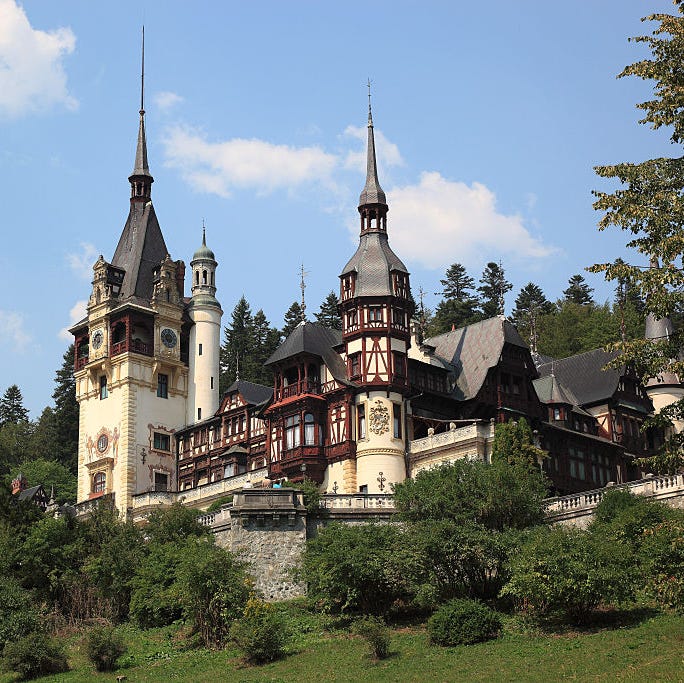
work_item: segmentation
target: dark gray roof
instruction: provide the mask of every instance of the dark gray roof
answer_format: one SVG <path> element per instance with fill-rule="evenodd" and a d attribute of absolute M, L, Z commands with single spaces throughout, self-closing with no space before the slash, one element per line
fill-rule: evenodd
<path fill-rule="evenodd" d="M 379 183 L 377 168 L 374 140 L 374 131 L 371 111 L 369 105 L 368 131 L 367 154 L 367 176 L 365 186 L 360 196 L 359 203 L 359 207 L 370 204 L 386 204 L 386 196 Z"/>
<path fill-rule="evenodd" d="M 138 176 L 145 176 L 152 178 L 149 168 L 147 153 L 145 128 L 144 117 L 144 110 L 141 109 L 140 114 L 140 119 L 134 168 L 131 177 Z"/>
<path fill-rule="evenodd" d="M 671 320 L 667 317 L 658 319 L 653 314 L 649 314 L 646 318 L 645 327 L 645 338 L 651 340 L 665 340 L 670 338 L 674 332 L 674 328 Z M 647 385 L 649 386 L 676 385 L 680 384 L 679 376 L 672 372 L 664 372 L 656 377 L 650 378 Z"/>
<path fill-rule="evenodd" d="M 310 354 L 320 357 L 333 375 L 335 379 L 344 383 L 349 383 L 346 378 L 346 370 L 343 359 L 335 349 L 342 341 L 341 331 L 330 329 L 318 323 L 302 321 L 290 334 L 266 362 L 265 365 L 273 365 L 302 353 Z"/>
<path fill-rule="evenodd" d="M 617 353 L 597 349 L 587 352 L 541 365 L 537 368 L 541 376 L 554 375 L 563 386 L 568 388 L 576 398 L 579 405 L 586 405 L 607 400 L 612 397 L 618 387 L 619 380 L 623 373 L 623 368 L 617 368 L 603 369 L 607 364 L 616 357 Z"/>
<path fill-rule="evenodd" d="M 582 408 L 571 390 L 561 384 L 555 375 L 552 374 L 533 380 L 533 385 L 538 397 L 542 403 L 549 404 L 565 404 L 571 406 L 572 411 L 579 414 L 591 417 L 594 417 Z"/>
<path fill-rule="evenodd" d="M 273 394 L 273 388 L 243 380 L 236 380 L 226 391 L 224 395 L 237 391 L 249 405 L 258 405 L 270 399 Z"/>
<path fill-rule="evenodd" d="M 480 389 L 490 368 L 498 364 L 505 343 L 528 348 L 511 322 L 500 316 L 497 316 L 426 340 L 427 343 L 435 347 L 435 355 L 445 359 L 453 366 L 456 377 L 456 386 L 454 390 L 454 398 L 461 400 L 468 400 L 475 397 Z"/>
<path fill-rule="evenodd" d="M 352 272 L 356 272 L 355 296 L 389 296 L 393 294 L 391 271 L 400 271 L 408 274 L 408 270 L 400 259 L 396 255 L 389 246 L 387 234 L 383 232 L 370 232 L 361 234 L 359 246 L 342 271 L 340 278 Z"/>
<path fill-rule="evenodd" d="M 160 266 L 168 253 L 160 227 L 151 201 L 146 202 L 131 202 L 130 211 L 112 260 L 111 264 L 126 271 L 119 296 L 122 301 L 133 297 L 149 303 L 153 293 L 153 271 Z"/>

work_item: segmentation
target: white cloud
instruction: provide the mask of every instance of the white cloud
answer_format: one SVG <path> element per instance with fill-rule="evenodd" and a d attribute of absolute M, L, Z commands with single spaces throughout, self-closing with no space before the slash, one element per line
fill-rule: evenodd
<path fill-rule="evenodd" d="M 31 335 L 24 329 L 24 318 L 22 314 L 14 311 L 0 310 L 0 343 L 6 343 L 12 346 L 16 350 L 23 351 L 32 340 Z"/>
<path fill-rule="evenodd" d="M 153 99 L 156 105 L 160 110 L 165 111 L 184 101 L 184 98 L 176 93 L 168 91 L 162 91 L 155 94 Z"/>
<path fill-rule="evenodd" d="M 80 252 L 73 252 L 66 255 L 66 259 L 69 266 L 79 278 L 90 281 L 93 274 L 93 267 L 98 257 L 98 252 L 94 245 L 84 242 L 80 243 Z"/>
<path fill-rule="evenodd" d="M 366 148 L 368 127 L 359 127 L 350 125 L 344 130 L 344 135 L 361 141 L 364 145 L 357 151 L 348 151 L 344 160 L 344 168 L 350 170 L 361 172 L 365 174 L 366 168 L 367 152 Z M 374 128 L 374 136 L 377 161 L 381 176 L 383 168 L 388 168 L 404 165 L 404 161 L 396 144 L 389 141 L 380 130 Z"/>
<path fill-rule="evenodd" d="M 70 319 L 69 326 L 61 329 L 58 334 L 58 337 L 66 341 L 73 341 L 73 337 L 67 329 L 84 318 L 87 314 L 87 300 L 78 300 L 69 311 L 69 317 Z"/>
<path fill-rule="evenodd" d="M 395 188 L 388 192 L 388 199 L 391 209 L 389 227 L 393 249 L 399 254 L 428 268 L 443 268 L 454 262 L 460 262 L 467 266 L 480 265 L 485 254 L 487 260 L 495 260 L 498 255 L 516 258 L 537 259 L 551 255 L 557 249 L 545 245 L 528 231 L 520 215 L 505 215 L 497 211 L 495 194 L 481 183 L 474 183 L 470 186 L 462 182 L 450 181 L 437 172 L 423 172 L 418 184 Z"/>
<path fill-rule="evenodd" d="M 275 144 L 259 139 L 233 139 L 222 142 L 210 142 L 200 133 L 188 128 L 178 126 L 167 129 L 164 141 L 167 166 L 179 169 L 185 180 L 198 191 L 228 196 L 234 188 L 254 188 L 260 191 L 271 191 L 277 189 L 293 189 L 305 183 L 316 182 L 331 183 L 330 176 L 337 163 L 337 158 L 317 147 L 297 147 Z"/>
<path fill-rule="evenodd" d="M 0 115 L 15 117 L 27 112 L 41 111 L 57 104 L 62 105 L 71 110 L 77 109 L 77 100 L 67 91 L 67 80 L 62 61 L 64 56 L 73 52 L 76 39 L 70 28 L 60 28 L 47 32 L 35 29 L 31 26 L 23 9 L 13 0 L 0 0 Z"/>

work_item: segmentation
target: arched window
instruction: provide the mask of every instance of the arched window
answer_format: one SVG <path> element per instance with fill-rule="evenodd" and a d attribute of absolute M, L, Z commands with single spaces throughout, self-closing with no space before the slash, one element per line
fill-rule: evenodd
<path fill-rule="evenodd" d="M 103 472 L 99 472 L 94 475 L 93 480 L 93 485 L 92 489 L 93 493 L 101 493 L 105 491 L 106 485 L 106 474 Z"/>
<path fill-rule="evenodd" d="M 202 282 L 203 284 L 207 284 L 207 270 L 203 270 L 202 273 Z"/>
<path fill-rule="evenodd" d="M 199 285 L 199 280 L 200 274 L 199 276 L 199 271 L 195 271 L 195 284 L 198 285 Z"/>
<path fill-rule="evenodd" d="M 305 445 L 316 445 L 316 425 L 314 421 L 314 416 L 310 413 L 306 413 L 304 417 L 304 433 Z"/>

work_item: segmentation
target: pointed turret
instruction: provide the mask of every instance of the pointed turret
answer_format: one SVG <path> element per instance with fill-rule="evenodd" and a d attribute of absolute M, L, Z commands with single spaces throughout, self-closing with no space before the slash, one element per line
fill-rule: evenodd
<path fill-rule="evenodd" d="M 154 180 L 149 170 L 145 128 L 144 89 L 144 25 L 142 31 L 142 54 L 141 77 L 141 94 L 139 115 L 140 115 L 139 127 L 134 168 L 132 174 L 128 177 L 131 184 L 131 201 L 148 201 L 151 195 L 151 185 Z"/>
<path fill-rule="evenodd" d="M 386 196 L 380 185 L 378 176 L 374 137 L 374 131 L 370 95 L 370 82 L 369 84 L 368 134 L 367 145 L 367 174 L 365 186 L 360 196 L 359 205 L 359 210 L 368 205 L 383 205 L 387 207 Z"/>

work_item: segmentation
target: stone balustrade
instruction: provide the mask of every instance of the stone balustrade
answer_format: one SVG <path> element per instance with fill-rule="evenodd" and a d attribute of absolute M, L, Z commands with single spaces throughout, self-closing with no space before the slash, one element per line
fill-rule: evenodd
<path fill-rule="evenodd" d="M 435 434 L 430 434 L 426 437 L 414 440 L 409 443 L 409 453 L 415 455 L 436 449 L 463 443 L 472 440 L 480 439 L 485 440 L 493 439 L 494 433 L 494 426 L 490 423 L 476 423 L 457 428 L 456 423 L 451 423 L 451 428 L 447 431 Z"/>
<path fill-rule="evenodd" d="M 392 494 L 326 494 L 321 496 L 320 507 L 329 510 L 354 508 L 355 509 L 394 509 L 394 502 Z"/>

